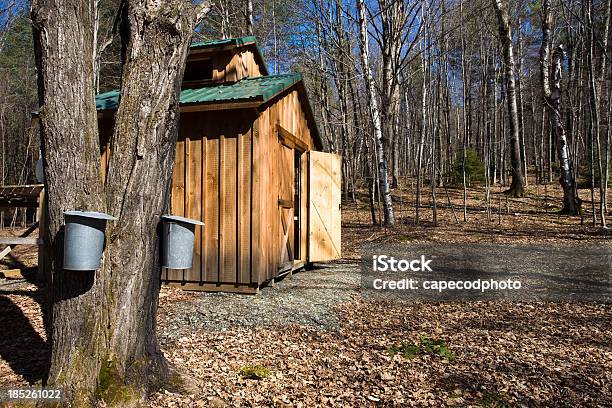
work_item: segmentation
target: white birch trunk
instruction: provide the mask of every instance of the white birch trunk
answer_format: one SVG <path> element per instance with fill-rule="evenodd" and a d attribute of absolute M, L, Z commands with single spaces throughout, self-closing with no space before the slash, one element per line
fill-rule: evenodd
<path fill-rule="evenodd" d="M 369 55 L 366 9 L 364 0 L 359 0 L 359 5 L 360 45 L 363 73 L 366 83 L 368 95 L 368 99 L 374 130 L 374 137 L 376 145 L 379 174 L 379 188 L 383 196 L 384 222 L 384 226 L 393 226 L 395 223 L 392 200 L 389 186 L 387 166 L 387 161 L 384 148 L 381 121 L 380 112 L 377 99 L 375 84 L 369 64 Z"/>

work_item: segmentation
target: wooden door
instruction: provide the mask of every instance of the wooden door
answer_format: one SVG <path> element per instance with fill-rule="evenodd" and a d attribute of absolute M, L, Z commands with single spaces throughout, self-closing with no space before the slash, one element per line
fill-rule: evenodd
<path fill-rule="evenodd" d="M 308 211 L 309 224 L 308 245 L 308 262 L 328 261 L 341 258 L 341 156 L 329 153 L 309 151 L 308 166 L 309 170 L 308 179 L 309 198 Z"/>
<path fill-rule="evenodd" d="M 294 150 L 283 145 L 280 145 L 280 153 L 278 163 L 278 169 L 280 170 L 278 203 L 280 220 L 278 222 L 281 227 L 281 240 L 279 264 L 281 269 L 286 269 L 293 266 L 294 254 L 294 212 L 293 208 L 295 176 L 294 171 Z"/>

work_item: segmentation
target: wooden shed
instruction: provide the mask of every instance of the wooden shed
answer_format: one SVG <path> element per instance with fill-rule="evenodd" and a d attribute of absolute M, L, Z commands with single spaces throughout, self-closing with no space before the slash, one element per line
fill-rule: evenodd
<path fill-rule="evenodd" d="M 253 36 L 192 44 L 188 59 L 180 98 L 181 108 L 180 127 L 172 185 L 171 213 L 203 221 L 206 225 L 197 228 L 193 268 L 186 270 L 163 270 L 162 282 L 197 290 L 255 292 L 264 284 L 284 273 L 303 267 L 307 263 L 333 260 L 340 257 L 340 213 L 341 157 L 322 152 L 323 144 L 320 138 L 302 79 L 300 74 L 269 75 Z M 99 95 L 96 100 L 99 112 L 102 147 L 112 131 L 113 110 L 117 107 L 119 95 L 116 91 Z M 103 147 L 103 165 L 107 158 Z"/>

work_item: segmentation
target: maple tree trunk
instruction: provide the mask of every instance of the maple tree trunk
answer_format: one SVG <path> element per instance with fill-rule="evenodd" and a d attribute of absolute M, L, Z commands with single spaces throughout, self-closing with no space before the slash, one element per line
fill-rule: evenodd
<path fill-rule="evenodd" d="M 94 273 L 63 271 L 63 211 L 76 209 L 83 210 L 105 211 L 100 172 L 99 140 L 97 126 L 97 114 L 94 101 L 93 14 L 87 1 L 58 1 L 54 8 L 42 1 L 33 1 L 32 14 L 36 55 L 40 107 L 41 143 L 45 174 L 47 209 L 45 236 L 48 282 L 52 282 L 50 295 L 53 305 L 51 328 L 52 357 L 48 383 L 61 385 L 77 405 L 84 405 L 91 390 L 95 389 L 100 363 L 99 356 L 105 348 L 105 324 L 107 311 L 105 289 L 107 275 L 100 270 Z"/>
<path fill-rule="evenodd" d="M 507 93 L 507 99 L 509 119 L 510 143 L 510 156 L 512 175 L 512 183 L 508 192 L 509 196 L 519 197 L 524 195 L 524 188 L 525 184 L 522 169 L 520 150 L 518 114 L 515 77 L 515 67 L 512 40 L 512 35 L 509 20 L 507 4 L 502 0 L 493 0 L 493 2 L 498 19 L 499 33 L 502 46 Z"/>
<path fill-rule="evenodd" d="M 111 405 L 130 406 L 142 401 L 151 390 L 162 385 L 174 374 L 161 353 L 155 333 L 155 321 L 159 290 L 158 223 L 167 203 L 177 135 L 179 94 L 183 70 L 193 30 L 202 9 L 186 0 L 168 0 L 164 2 L 149 0 L 122 1 L 120 11 L 123 66 L 120 103 L 116 113 L 106 185 L 102 183 L 99 139 L 94 94 L 94 34 L 95 2 L 84 0 L 34 0 L 32 10 L 39 93 L 41 134 L 48 202 L 47 226 L 45 240 L 49 254 L 47 268 L 52 281 L 52 299 L 53 316 L 51 324 L 52 354 L 48 385 L 62 387 L 69 402 L 76 406 L 88 406 L 97 397 Z M 76 210 L 104 211 L 118 218 L 107 226 L 105 254 L 102 267 L 94 272 L 63 270 L 63 211 Z"/>

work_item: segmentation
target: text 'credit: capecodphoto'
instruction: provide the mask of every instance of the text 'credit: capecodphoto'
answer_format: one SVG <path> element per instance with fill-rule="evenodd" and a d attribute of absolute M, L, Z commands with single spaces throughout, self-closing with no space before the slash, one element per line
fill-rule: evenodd
<path fill-rule="evenodd" d="M 479 300 L 495 298 L 508 298 L 518 300 L 556 300 L 601 301 L 609 300 L 612 296 L 611 281 L 611 266 L 612 252 L 609 246 L 583 245 L 578 252 L 576 246 L 547 246 L 492 244 L 393 244 L 366 248 L 363 253 L 361 269 L 361 286 L 365 296 L 384 297 L 390 296 L 419 300 Z"/>

